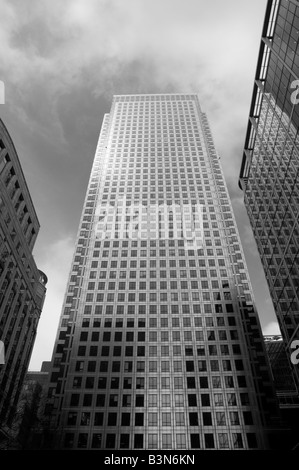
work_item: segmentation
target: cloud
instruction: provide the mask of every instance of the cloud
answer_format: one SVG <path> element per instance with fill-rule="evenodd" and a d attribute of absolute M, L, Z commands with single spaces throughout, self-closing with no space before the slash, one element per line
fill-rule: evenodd
<path fill-rule="evenodd" d="M 187 0 L 87 0 L 1 0 L 1 26 L 0 33 L 1 79 L 5 83 L 6 103 L 0 110 L 3 119 L 12 135 L 41 225 L 41 230 L 34 250 L 37 264 L 49 277 L 47 298 L 41 319 L 36 345 L 50 344 L 48 336 L 54 338 L 53 325 L 57 326 L 71 259 L 72 244 L 76 232 L 103 115 L 109 111 L 113 94 L 139 93 L 198 92 L 202 109 L 207 113 L 218 152 L 221 158 L 241 235 L 244 239 L 244 250 L 248 255 L 250 273 L 253 280 L 259 279 L 260 265 L 250 251 L 250 234 L 238 184 L 238 180 L 262 26 L 267 0 L 253 0 L 247 2 L 236 0 Z M 263 284 L 258 282 L 256 288 L 261 314 L 268 321 L 269 306 L 265 305 Z"/>
<path fill-rule="evenodd" d="M 30 370 L 40 370 L 41 362 L 50 360 L 52 353 L 57 328 L 63 303 L 64 296 L 71 264 L 72 256 L 74 251 L 75 241 L 72 237 L 67 236 L 48 247 L 44 255 L 44 259 L 41 259 L 38 266 L 48 277 L 48 281 L 46 297 L 37 332 L 37 338 L 34 347 L 30 363 Z"/>

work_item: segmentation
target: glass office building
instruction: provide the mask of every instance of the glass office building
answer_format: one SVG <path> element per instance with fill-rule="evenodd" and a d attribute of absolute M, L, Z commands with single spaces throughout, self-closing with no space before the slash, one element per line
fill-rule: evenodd
<path fill-rule="evenodd" d="M 298 175 L 299 167 L 299 58 L 298 49 L 299 27 L 299 3 L 294 0 L 269 0 L 267 7 L 255 80 L 240 177 L 240 185 L 244 192 L 245 203 L 266 275 L 288 357 L 290 360 L 292 342 L 299 339 L 299 183 Z M 298 387 L 299 383 L 299 370 L 296 366 L 291 368 Z"/>
<path fill-rule="evenodd" d="M 111 112 L 105 115 L 96 151 L 83 209 L 52 360 L 47 411 L 56 438 L 55 447 L 70 449 L 261 449 L 272 445 L 277 425 L 277 405 L 258 318 L 238 233 L 220 163 L 205 114 L 201 111 L 197 94 L 158 94 L 154 95 L 114 95 Z"/>

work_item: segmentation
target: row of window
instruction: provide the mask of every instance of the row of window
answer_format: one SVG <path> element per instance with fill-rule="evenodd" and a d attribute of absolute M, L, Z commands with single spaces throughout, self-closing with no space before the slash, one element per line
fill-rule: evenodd
<path fill-rule="evenodd" d="M 181 330 L 165 331 L 151 331 L 147 332 L 138 330 L 136 332 L 127 330 L 125 334 L 121 331 L 114 332 L 114 341 L 120 341 L 124 340 L 129 341 L 134 341 L 134 332 L 135 334 L 135 340 L 140 341 L 148 340 L 149 342 L 164 341 L 169 341 L 171 336 L 173 341 L 180 341 L 182 337 L 186 341 L 192 341 L 193 337 L 193 331 L 189 330 L 179 331 Z M 239 339 L 237 330 L 218 330 L 218 336 L 220 341 L 226 341 L 229 334 L 230 340 L 237 340 Z M 99 341 L 100 335 L 99 331 L 93 331 L 90 336 L 87 331 L 80 332 L 80 341 L 88 341 L 89 338 L 92 341 Z M 194 321 L 197 318 L 202 321 L 195 321 L 196 325 L 202 326 L 203 320 L 207 327 L 212 327 L 216 324 L 216 320 L 212 317 L 200 318 L 202 317 L 194 317 Z M 110 331 L 105 331 L 101 336 L 103 341 L 112 341 L 112 335 Z M 215 339 L 215 332 L 208 329 L 207 338 L 210 339 L 212 335 Z M 168 317 L 165 322 L 160 321 L 162 328 L 168 327 Z M 221 323 L 222 327 L 224 324 L 224 317 L 217 317 L 217 322 Z M 183 322 L 184 326 L 191 326 L 191 318 L 187 317 L 189 321 Z M 195 335 L 197 340 L 201 335 Z M 178 326 L 179 326 L 179 322 L 173 322 Z M 145 322 L 141 324 L 145 325 Z"/>
<path fill-rule="evenodd" d="M 255 449 L 258 447 L 256 435 L 253 433 L 246 433 L 246 437 L 239 433 L 217 433 L 217 441 L 213 433 L 205 433 L 201 436 L 195 433 L 185 434 L 187 433 L 176 433 L 173 435 L 170 433 L 162 433 L 160 441 L 158 434 L 149 432 L 147 436 L 147 449 L 179 449 L 186 450 L 189 446 L 188 441 L 190 440 L 190 449 L 212 449 L 216 448 L 223 449 L 242 449 L 247 445 L 249 449 Z M 125 433 L 121 433 L 119 437 L 114 433 L 107 433 L 105 439 L 102 433 L 93 433 L 91 439 L 90 445 L 92 449 L 115 449 L 119 440 L 119 449 L 129 449 L 131 445 L 133 449 L 139 449 L 145 448 L 145 442 L 144 435 L 135 433 L 131 436 Z M 67 432 L 64 438 L 64 448 L 73 448 L 75 443 L 77 448 L 88 448 L 88 433 L 79 433 L 75 442 L 75 433 Z"/>
<path fill-rule="evenodd" d="M 188 395 L 188 406 L 212 407 L 249 406 L 250 404 L 248 393 L 239 393 L 237 398 L 237 394 L 232 392 L 228 392 L 226 393 L 202 393 L 198 399 L 196 394 Z M 105 394 L 100 394 L 96 395 L 89 393 L 79 394 L 81 393 L 72 393 L 65 398 L 69 401 L 69 406 L 74 407 L 90 407 L 94 406 L 99 407 L 103 407 L 105 402 Z M 133 406 L 143 408 L 145 405 L 145 395 L 137 393 L 134 398 L 130 394 L 122 393 L 121 407 L 129 407 Z M 171 407 L 171 395 L 165 393 L 160 395 L 154 394 L 148 394 L 147 399 L 148 403 L 148 407 L 157 407 L 159 400 L 162 407 Z M 111 394 L 109 397 L 109 407 L 114 406 L 118 406 L 118 401 L 121 398 L 117 395 Z M 132 388 L 132 383 L 128 379 L 126 390 Z M 190 376 L 190 384 L 193 385 L 192 379 Z M 191 389 L 196 387 L 194 385 L 188 388 Z M 152 389 L 157 390 L 157 387 Z"/>
<path fill-rule="evenodd" d="M 73 378 L 72 389 L 79 389 L 83 388 L 88 389 L 93 389 L 97 382 L 97 388 L 104 389 L 109 385 L 108 390 L 120 389 L 121 381 L 126 388 L 133 388 L 133 381 L 132 377 L 124 377 L 123 382 L 121 377 L 110 377 L 102 376 L 97 379 L 93 376 L 81 377 L 83 376 L 76 376 Z M 200 388 L 209 388 L 209 382 L 213 388 L 220 388 L 223 386 L 226 388 L 235 388 L 235 381 L 233 376 L 229 375 L 222 376 L 212 376 L 209 381 L 207 376 L 200 376 L 199 379 Z M 159 383 L 161 389 L 170 389 L 170 377 L 162 375 L 160 378 L 156 377 L 148 376 L 145 381 L 145 377 L 136 377 L 135 386 L 136 389 L 144 389 L 146 380 L 147 380 L 149 389 L 155 389 L 159 388 Z M 183 388 L 183 378 L 174 377 L 174 389 Z M 237 376 L 238 387 L 242 388 L 246 387 L 246 378 L 242 375 Z M 169 362 L 161 361 L 161 373 L 170 371 Z M 149 372 L 157 372 L 157 361 L 149 361 Z M 173 363 L 174 368 L 174 372 L 182 372 L 182 364 L 179 360 Z M 136 372 L 145 372 L 145 364 L 141 362 L 137 361 L 136 368 Z M 186 372 L 194 372 L 194 363 L 191 361 L 186 361 Z M 99 371 L 102 372 L 108 372 L 108 362 L 101 361 Z M 133 372 L 132 363 L 126 361 L 124 365 L 124 372 Z M 113 362 L 112 367 L 112 372 L 120 372 L 120 363 Z M 187 386 L 195 383 L 194 378 L 187 376 Z M 206 364 L 199 363 L 199 372 L 206 371 Z M 93 369 L 95 373 L 95 364 L 91 360 L 88 365 L 88 370 Z M 81 367 L 80 361 L 77 361 L 76 368 Z M 219 364 L 217 369 L 219 371 Z M 191 386 L 186 388 L 192 388 Z"/>
<path fill-rule="evenodd" d="M 238 411 L 229 411 L 226 415 L 225 411 L 215 412 L 215 418 L 210 411 L 199 413 L 194 411 L 187 413 L 180 411 L 172 413 L 170 412 L 148 412 L 147 414 L 139 412 L 134 413 L 126 412 L 119 414 L 116 412 L 107 412 L 105 417 L 105 412 L 95 412 L 94 414 L 84 411 L 80 413 L 72 411 L 68 412 L 67 423 L 68 426 L 90 426 L 91 424 L 94 426 L 147 426 L 151 427 L 166 426 L 188 426 L 215 426 L 239 426 L 242 424 Z M 243 419 L 245 425 L 253 425 L 252 415 L 250 411 L 243 411 Z"/>
<path fill-rule="evenodd" d="M 205 314 L 209 314 L 214 313 L 213 306 L 210 302 L 209 304 L 203 304 L 205 305 L 195 304 L 192 305 L 188 304 L 184 304 L 180 306 L 175 304 L 169 305 L 160 305 L 160 306 L 152 304 L 148 305 L 119 305 L 115 306 L 111 305 L 94 305 L 94 310 L 92 305 L 85 305 L 84 310 L 84 314 L 89 315 L 93 313 L 96 315 L 100 315 L 104 313 L 108 315 L 118 314 L 122 315 L 126 313 L 130 315 L 137 313 L 144 316 L 147 312 L 152 315 L 160 314 L 165 315 L 171 314 L 176 315 L 180 313 L 184 315 L 190 314 L 192 310 L 194 314 L 204 313 Z M 232 304 L 226 304 L 225 307 L 227 313 L 232 313 L 234 309 Z M 86 298 L 86 302 L 92 302 L 95 300 L 92 294 L 87 294 Z M 136 299 L 136 294 L 130 295 L 129 293 L 128 298 L 129 302 L 134 302 Z M 146 301 L 146 294 L 139 295 L 139 301 Z M 73 297 L 67 297 L 66 303 L 72 303 Z M 218 307 L 215 311 L 217 313 L 222 313 L 224 309 Z M 246 300 L 251 300 L 250 294 L 245 294 L 248 296 Z M 118 302 L 120 302 L 120 298 L 118 298 Z M 99 296 L 99 301 L 101 301 Z"/>
<path fill-rule="evenodd" d="M 100 336 L 100 332 L 94 331 L 89 335 L 87 331 L 81 331 L 79 339 L 80 342 L 86 342 L 89 340 L 92 342 L 99 342 L 101 337 L 101 342 L 119 342 L 123 341 L 130 342 L 136 341 L 141 342 L 169 342 L 171 338 L 174 342 L 183 340 L 187 342 L 194 340 L 194 336 L 197 341 L 216 341 L 216 334 L 214 330 L 208 330 L 205 335 L 203 330 L 198 333 L 200 334 L 194 334 L 194 331 L 190 330 L 186 330 L 182 332 L 180 330 L 168 331 L 154 331 L 150 330 L 149 332 L 141 331 L 126 331 L 123 335 L 123 332 L 119 331 L 114 332 L 114 336 L 110 331 L 104 331 Z M 228 333 L 231 341 L 238 340 L 239 339 L 237 330 L 218 330 L 218 338 L 220 341 L 224 341 L 228 339 Z M 228 354 L 228 344 L 219 344 L 221 355 Z M 217 354 L 217 345 L 209 345 L 208 348 L 209 354 Z M 205 347 L 203 347 L 203 351 L 205 351 Z"/>
<path fill-rule="evenodd" d="M 94 328 L 102 327 L 107 328 L 112 328 L 113 325 L 116 328 L 145 328 L 147 322 L 149 328 L 156 328 L 158 325 L 162 328 L 168 327 L 170 324 L 174 327 L 190 327 L 191 325 L 197 327 L 202 327 L 204 321 L 205 321 L 206 326 L 212 327 L 214 326 L 221 327 L 226 325 L 235 327 L 236 323 L 235 317 L 230 316 L 226 317 L 208 317 L 204 320 L 204 317 L 194 317 L 170 317 L 172 318 L 164 317 L 156 318 L 158 317 L 143 318 L 139 318 L 135 320 L 135 318 L 126 318 L 126 320 L 119 318 L 111 319 L 113 318 L 97 318 L 93 319 L 92 326 Z M 82 328 L 87 328 L 91 327 L 91 318 L 82 318 Z M 71 311 L 70 307 L 66 307 L 64 310 L 64 315 L 70 315 Z M 67 326 L 68 318 L 62 320 L 66 323 L 61 326 Z"/>

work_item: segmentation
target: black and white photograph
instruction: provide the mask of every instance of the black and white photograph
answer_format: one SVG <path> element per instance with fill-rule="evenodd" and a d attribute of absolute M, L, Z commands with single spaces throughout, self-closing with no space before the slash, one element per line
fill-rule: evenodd
<path fill-rule="evenodd" d="M 43 452 L 51 457 L 57 450 L 83 457 L 92 452 L 101 466 L 200 465 L 205 457 L 262 455 L 259 451 L 299 451 L 299 0 L 0 0 L 0 451 Z"/>

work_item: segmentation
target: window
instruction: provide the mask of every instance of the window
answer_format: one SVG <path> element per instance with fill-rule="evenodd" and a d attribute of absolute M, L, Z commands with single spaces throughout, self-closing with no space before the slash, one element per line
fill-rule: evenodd
<path fill-rule="evenodd" d="M 231 406 L 236 406 L 237 404 L 236 398 L 236 394 L 234 393 L 228 393 L 227 395 L 228 405 Z"/>
<path fill-rule="evenodd" d="M 234 388 L 234 381 L 232 376 L 225 376 L 225 384 L 226 388 Z"/>
<path fill-rule="evenodd" d="M 158 445 L 158 435 L 156 434 L 148 434 L 148 448 L 151 449 L 156 449 Z"/>
<path fill-rule="evenodd" d="M 92 402 L 92 395 L 90 394 L 85 394 L 83 398 L 83 406 L 91 406 Z"/>
<path fill-rule="evenodd" d="M 204 406 L 210 406 L 210 398 L 209 394 L 202 394 L 201 397 L 201 405 Z"/>
<path fill-rule="evenodd" d="M 161 397 L 162 407 L 167 407 L 171 406 L 171 398 L 169 394 L 163 394 Z"/>
<path fill-rule="evenodd" d="M 187 388 L 189 389 L 196 388 L 196 386 L 195 377 L 187 377 Z"/>
<path fill-rule="evenodd" d="M 151 407 L 156 407 L 158 402 L 157 399 L 157 395 L 155 394 L 150 394 L 148 398 L 148 406 Z"/>
<path fill-rule="evenodd" d="M 216 406 L 223 406 L 224 404 L 223 399 L 223 395 L 220 393 L 216 393 L 218 394 L 214 394 L 215 407 Z"/>
<path fill-rule="evenodd" d="M 144 377 L 137 377 L 136 380 L 136 389 L 144 389 L 145 385 L 145 381 Z"/>
<path fill-rule="evenodd" d="M 176 434 L 176 448 L 179 449 L 186 449 L 186 435 L 184 434 Z"/>
<path fill-rule="evenodd" d="M 253 433 L 248 433 L 246 434 L 248 446 L 250 448 L 256 448 L 258 447 L 257 443 L 257 439 L 255 434 Z"/>
<path fill-rule="evenodd" d="M 191 434 L 193 433 L 190 434 L 191 448 L 195 449 L 193 448 L 200 448 L 200 438 L 199 434 Z"/>
<path fill-rule="evenodd" d="M 101 352 L 101 356 L 109 356 L 109 352 L 110 348 L 109 346 L 102 346 Z M 95 354 L 91 354 L 91 353 L 90 351 L 90 355 L 93 355 Z M 91 348 L 93 348 L 92 346 Z"/>
<path fill-rule="evenodd" d="M 64 447 L 68 448 L 72 448 L 74 443 L 74 433 L 67 433 L 65 434 L 64 443 Z"/>
<path fill-rule="evenodd" d="M 87 446 L 88 434 L 86 433 L 79 433 L 78 440 L 78 448 L 86 448 Z"/>
<path fill-rule="evenodd" d="M 225 371 L 229 371 L 233 370 L 231 368 L 231 364 L 230 360 L 223 360 L 222 363 L 224 372 Z"/>
<path fill-rule="evenodd" d="M 240 424 L 239 419 L 239 417 L 238 412 L 234 411 L 229 413 L 230 419 L 230 424 L 233 425 L 238 425 Z"/>
<path fill-rule="evenodd" d="M 130 420 L 131 414 L 127 412 L 123 412 L 121 415 L 121 426 L 130 426 Z"/>
<path fill-rule="evenodd" d="M 108 420 L 107 422 L 108 426 L 116 426 L 117 422 L 117 413 L 108 413 Z"/>
<path fill-rule="evenodd" d="M 243 444 L 242 435 L 241 433 L 233 433 L 232 436 L 233 440 L 233 444 L 234 448 L 243 448 Z"/>
<path fill-rule="evenodd" d="M 133 346 L 126 346 L 125 349 L 125 356 L 130 357 L 128 356 L 133 356 Z"/>
<path fill-rule="evenodd" d="M 202 415 L 203 421 L 203 425 L 206 426 L 211 426 L 212 424 L 212 416 L 210 412 L 203 412 Z"/>
<path fill-rule="evenodd" d="M 129 447 L 129 441 L 130 435 L 128 434 L 121 434 L 120 437 L 120 448 L 123 449 L 128 449 Z"/>
<path fill-rule="evenodd" d="M 162 412 L 162 426 L 171 426 L 171 413 L 168 413 Z"/>
<path fill-rule="evenodd" d="M 151 426 L 157 426 L 158 424 L 158 413 L 154 412 L 153 414 L 151 411 L 148 415 L 148 425 Z"/>
<path fill-rule="evenodd" d="M 149 361 L 149 372 L 157 372 L 157 361 Z"/>
<path fill-rule="evenodd" d="M 171 449 L 172 447 L 171 438 L 171 434 L 162 434 L 162 448 L 165 449 Z"/>
<path fill-rule="evenodd" d="M 116 407 L 118 404 L 118 395 L 114 394 L 111 394 L 109 397 L 109 407 Z"/>
<path fill-rule="evenodd" d="M 204 376 L 203 377 L 199 377 L 199 380 L 200 388 L 209 388 L 208 379 L 208 377 Z"/>
<path fill-rule="evenodd" d="M 78 406 L 79 402 L 80 395 L 78 394 L 73 394 L 71 395 L 70 406 Z"/>
<path fill-rule="evenodd" d="M 108 433 L 106 439 L 106 448 L 115 448 L 115 444 L 116 436 L 115 434 Z"/>
<path fill-rule="evenodd" d="M 247 425 L 252 425 L 253 423 L 252 413 L 249 411 L 243 411 L 244 424 Z"/>
<path fill-rule="evenodd" d="M 143 434 L 135 434 L 134 437 L 134 446 L 135 450 L 137 448 L 143 448 Z"/>
<path fill-rule="evenodd" d="M 82 377 L 74 377 L 73 382 L 73 388 L 81 388 L 82 381 Z"/>
<path fill-rule="evenodd" d="M 86 377 L 85 389 L 86 388 L 93 388 L 94 386 L 94 377 Z"/>
<path fill-rule="evenodd" d="M 101 361 L 100 364 L 100 372 L 107 372 L 108 370 L 108 365 L 109 365 L 108 361 Z"/>
<path fill-rule="evenodd" d="M 198 426 L 198 414 L 194 412 L 190 412 L 192 413 L 189 413 L 189 422 L 190 426 Z"/>
<path fill-rule="evenodd" d="M 135 406 L 142 407 L 144 406 L 144 395 L 136 395 L 135 404 Z"/>
<path fill-rule="evenodd" d="M 97 449 L 101 448 L 102 438 L 102 434 L 93 434 L 92 437 L 92 442 L 91 447 L 93 448 L 97 448 Z"/>
<path fill-rule="evenodd" d="M 96 406 L 103 407 L 105 406 L 105 395 L 103 394 L 99 394 L 98 396 L 97 394 L 96 401 Z"/>
<path fill-rule="evenodd" d="M 111 389 L 118 389 L 119 387 L 119 377 L 112 377 L 111 380 Z"/>
<path fill-rule="evenodd" d="M 135 426 L 143 426 L 144 424 L 144 414 L 142 413 L 135 413 Z"/>
<path fill-rule="evenodd" d="M 76 425 L 77 417 L 78 414 L 75 412 L 69 412 L 68 415 L 68 419 L 67 424 L 70 425 Z"/>
<path fill-rule="evenodd" d="M 224 426 L 226 425 L 226 422 L 225 413 L 221 411 L 222 412 L 216 412 L 216 421 L 217 425 Z"/>
<path fill-rule="evenodd" d="M 205 446 L 206 449 L 213 448 L 215 447 L 214 442 L 214 437 L 212 433 L 207 433 L 209 434 L 204 434 Z"/>
<path fill-rule="evenodd" d="M 120 372 L 120 363 L 121 365 L 120 361 L 113 361 L 112 366 L 112 372 Z"/>
<path fill-rule="evenodd" d="M 131 395 L 124 394 L 123 397 L 122 402 L 122 406 L 125 407 L 130 407 L 132 402 L 132 398 Z"/>
<path fill-rule="evenodd" d="M 227 448 L 229 447 L 228 434 L 226 433 L 219 433 L 218 435 L 219 447 L 220 449 Z"/>

